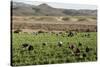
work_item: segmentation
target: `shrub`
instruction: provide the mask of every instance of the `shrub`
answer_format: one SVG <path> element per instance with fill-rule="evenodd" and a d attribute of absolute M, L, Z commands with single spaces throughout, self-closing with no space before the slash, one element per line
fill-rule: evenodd
<path fill-rule="evenodd" d="M 71 19 L 68 17 L 63 17 L 62 20 L 67 21 Z"/>
<path fill-rule="evenodd" d="M 45 31 L 41 30 L 39 30 L 38 33 L 45 33 Z"/>
<path fill-rule="evenodd" d="M 25 43 L 23 45 L 22 43 L 22 48 L 25 48 L 29 46 L 29 44 Z"/>
<path fill-rule="evenodd" d="M 68 34 L 68 37 L 70 37 L 74 36 L 74 34 L 71 30 Z"/>
<path fill-rule="evenodd" d="M 87 52 L 91 51 L 90 50 L 87 46 L 85 51 Z"/>
<path fill-rule="evenodd" d="M 96 17 L 92 17 L 90 18 L 96 20 L 98 18 Z"/>
<path fill-rule="evenodd" d="M 47 45 L 47 42 L 45 42 L 41 44 L 44 46 Z"/>
<path fill-rule="evenodd" d="M 78 21 L 84 21 L 88 19 L 85 18 L 79 18 Z"/>
<path fill-rule="evenodd" d="M 14 31 L 14 33 L 18 33 L 22 31 L 23 30 L 18 29 Z"/>
<path fill-rule="evenodd" d="M 79 42 L 78 45 L 81 46 L 82 46 L 82 43 Z"/>
<path fill-rule="evenodd" d="M 33 46 L 29 44 L 25 43 L 23 45 L 22 43 L 22 48 L 24 48 L 24 49 L 29 51 L 33 50 Z"/>
<path fill-rule="evenodd" d="M 28 50 L 29 51 L 33 50 L 33 46 L 31 45 L 29 45 Z"/>

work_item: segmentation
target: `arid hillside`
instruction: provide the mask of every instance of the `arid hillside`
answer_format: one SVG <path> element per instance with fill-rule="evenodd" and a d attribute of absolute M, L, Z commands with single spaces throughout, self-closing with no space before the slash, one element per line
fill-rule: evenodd
<path fill-rule="evenodd" d="M 13 16 L 96 16 L 97 14 L 97 10 L 82 9 L 78 10 L 74 9 L 66 9 L 62 8 L 64 9 L 51 7 L 50 5 L 49 5 L 45 3 L 43 3 L 39 5 L 35 6 L 37 5 L 33 5 L 20 2 L 12 2 L 12 7 L 11 5 L 12 11 Z"/>
<path fill-rule="evenodd" d="M 97 24 L 96 26 L 97 20 L 96 22 L 96 17 L 92 16 L 55 16 L 57 17 L 53 16 L 13 16 L 12 19 L 13 17 L 12 22 L 12 26 L 13 30 L 20 29 L 24 31 L 25 32 L 30 32 L 42 30 L 47 31 L 73 31 L 88 32 L 92 32 L 97 30 Z"/>

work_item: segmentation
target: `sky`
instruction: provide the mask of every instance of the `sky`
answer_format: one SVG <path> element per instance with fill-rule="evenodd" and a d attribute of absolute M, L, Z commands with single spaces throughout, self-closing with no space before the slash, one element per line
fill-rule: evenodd
<path fill-rule="evenodd" d="M 97 6 L 96 5 L 92 5 L 82 4 L 74 4 L 66 3 L 62 3 L 48 2 L 39 1 L 27 0 L 13 0 L 11 1 L 22 2 L 33 5 L 39 5 L 43 3 L 45 3 L 55 8 L 59 8 L 70 9 L 78 9 L 76 10 L 81 9 L 88 9 L 93 10 L 97 9 Z"/>

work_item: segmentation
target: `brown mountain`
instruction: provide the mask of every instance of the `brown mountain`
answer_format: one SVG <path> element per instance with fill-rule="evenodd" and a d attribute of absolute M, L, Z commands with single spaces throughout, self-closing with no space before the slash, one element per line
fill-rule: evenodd
<path fill-rule="evenodd" d="M 21 2 L 11 2 L 12 7 L 11 5 L 12 10 L 12 14 L 15 16 L 65 16 L 69 15 L 74 16 L 78 16 L 76 15 L 81 16 L 81 15 L 84 16 L 82 15 L 91 16 L 96 16 L 97 12 L 97 10 L 80 10 L 70 9 L 66 9 L 54 8 L 50 6 L 49 5 L 44 3 L 37 6 L 32 5 L 23 3 Z"/>

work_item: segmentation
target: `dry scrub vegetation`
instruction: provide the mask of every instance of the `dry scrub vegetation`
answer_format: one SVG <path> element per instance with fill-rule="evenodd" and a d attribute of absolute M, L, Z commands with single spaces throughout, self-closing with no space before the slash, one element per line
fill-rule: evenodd
<path fill-rule="evenodd" d="M 13 16 L 13 24 L 12 22 L 13 25 L 12 26 L 13 30 L 18 29 L 19 29 L 19 28 L 24 30 L 25 29 L 29 29 L 33 30 L 31 29 L 36 30 L 43 29 L 47 31 L 55 31 L 53 30 L 58 31 L 66 31 L 70 30 L 79 31 L 83 31 L 83 32 L 88 30 L 93 32 L 94 31 L 98 30 L 95 28 L 97 28 L 96 24 L 97 20 L 96 22 L 96 17 L 91 16 L 85 17 L 87 16 L 60 16 L 62 17 L 58 16 L 23 16 L 17 17 L 19 16 Z"/>

